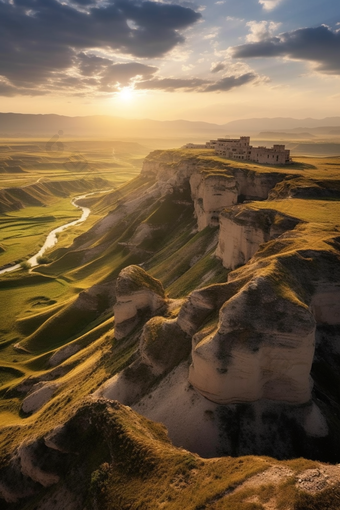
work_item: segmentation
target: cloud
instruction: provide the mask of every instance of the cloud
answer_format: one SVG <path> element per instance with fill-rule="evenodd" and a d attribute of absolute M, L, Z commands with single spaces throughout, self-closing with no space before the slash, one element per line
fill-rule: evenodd
<path fill-rule="evenodd" d="M 136 87 L 137 89 L 150 90 L 159 90 L 172 92 L 176 90 L 193 91 L 202 91 L 205 85 L 210 84 L 209 80 L 205 80 L 197 78 L 164 78 L 162 79 L 157 78 L 147 81 L 143 81 L 137 84 Z"/>
<path fill-rule="evenodd" d="M 146 80 L 156 73 L 159 69 L 156 67 L 150 66 L 138 63 L 132 62 L 130 63 L 119 63 L 108 66 L 102 74 L 100 78 L 100 90 L 108 92 L 116 90 L 119 83 L 119 87 L 130 85 L 131 80 L 137 81 Z"/>
<path fill-rule="evenodd" d="M 233 88 L 255 81 L 258 77 L 255 73 L 250 72 L 239 76 L 228 76 L 223 78 L 215 83 L 212 84 L 205 88 L 205 92 L 225 91 L 229 91 Z"/>
<path fill-rule="evenodd" d="M 274 33 L 280 25 L 280 23 L 276 23 L 271 21 L 260 21 L 258 22 L 254 21 L 250 21 L 245 24 L 250 28 L 250 33 L 246 37 L 247 42 L 257 42 L 272 37 Z"/>
<path fill-rule="evenodd" d="M 220 72 L 220 71 L 225 69 L 225 64 L 221 62 L 220 62 L 216 64 L 213 64 L 210 70 L 211 73 L 216 73 Z"/>
<path fill-rule="evenodd" d="M 265 10 L 272 10 L 276 8 L 282 1 L 283 0 L 259 0 L 259 4 L 262 5 Z"/>
<path fill-rule="evenodd" d="M 292 59 L 310 62 L 316 64 L 316 69 L 320 72 L 328 74 L 340 74 L 340 31 L 334 30 L 327 26 L 323 25 L 313 28 L 303 28 L 271 37 L 264 36 L 263 40 L 242 45 L 233 48 L 233 58 L 272 57 L 286 57 Z"/>
<path fill-rule="evenodd" d="M 125 54 L 130 57 L 145 58 L 162 57 L 184 41 L 181 31 L 191 26 L 200 19 L 201 15 L 189 7 L 146 0 L 108 0 L 104 2 L 77 0 L 68 3 L 54 0 L 0 0 L 0 72 L 3 79 L 19 90 L 32 89 L 33 94 L 36 87 L 45 84 L 54 77 L 55 73 L 70 73 L 78 53 L 85 53 L 94 49 Z M 92 73 L 96 66 L 102 67 L 105 62 L 94 59 L 83 63 L 83 74 Z"/>
<path fill-rule="evenodd" d="M 236 76 L 226 76 L 215 82 L 197 78 L 182 78 L 184 79 L 166 78 L 160 79 L 158 78 L 138 83 L 136 87 L 137 89 L 158 90 L 173 92 L 177 90 L 203 92 L 223 92 L 231 90 L 232 88 L 239 87 L 245 84 L 253 82 L 259 79 L 258 75 L 252 72 L 250 72 Z"/>

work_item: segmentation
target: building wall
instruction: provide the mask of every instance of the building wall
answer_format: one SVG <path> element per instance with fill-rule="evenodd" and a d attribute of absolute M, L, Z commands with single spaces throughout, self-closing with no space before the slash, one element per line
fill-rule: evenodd
<path fill-rule="evenodd" d="M 243 136 L 238 139 L 222 138 L 215 140 L 211 140 L 205 144 L 196 144 L 188 143 L 183 147 L 202 149 L 200 148 L 214 149 L 217 154 L 223 157 L 230 159 L 242 161 L 253 161 L 258 163 L 274 165 L 277 164 L 288 164 L 291 162 L 290 151 L 285 149 L 285 145 L 278 144 L 274 144 L 272 148 L 262 147 L 254 147 L 250 145 L 250 137 L 246 136 Z"/>
<path fill-rule="evenodd" d="M 286 164 L 290 162 L 290 151 L 284 149 L 284 146 L 274 146 L 273 148 L 259 147 L 252 147 L 250 155 L 250 160 L 256 162 L 264 164 Z"/>

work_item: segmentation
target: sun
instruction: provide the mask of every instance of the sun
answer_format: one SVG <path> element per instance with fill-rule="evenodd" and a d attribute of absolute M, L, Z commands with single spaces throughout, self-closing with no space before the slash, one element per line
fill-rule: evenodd
<path fill-rule="evenodd" d="M 123 101 L 126 102 L 130 102 L 133 100 L 134 96 L 134 90 L 130 87 L 124 87 L 120 89 L 120 90 L 117 94 L 118 98 Z"/>

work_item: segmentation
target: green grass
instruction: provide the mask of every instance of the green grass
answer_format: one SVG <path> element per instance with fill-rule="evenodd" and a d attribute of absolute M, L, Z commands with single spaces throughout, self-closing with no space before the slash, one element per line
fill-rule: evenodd
<path fill-rule="evenodd" d="M 28 258 L 35 253 L 44 243 L 49 232 L 55 228 L 64 224 L 80 218 L 81 212 L 72 205 L 69 199 L 62 199 L 58 203 L 45 207 L 27 207 L 19 211 L 11 212 L 4 215 L 0 215 L 1 228 L 0 233 L 0 241 L 5 251 L 0 254 L 0 267 L 13 262 Z"/>
<path fill-rule="evenodd" d="M 305 199 L 290 199 L 288 200 L 281 200 L 258 202 L 247 204 L 245 207 L 253 209 L 265 209 L 269 207 L 287 215 L 292 216 L 309 223 L 340 225 L 340 202 L 336 201 Z"/>
<path fill-rule="evenodd" d="M 151 176 L 141 176 L 124 183 L 130 177 L 138 174 L 142 153 L 119 153 L 113 160 L 107 144 L 88 145 L 70 140 L 64 157 L 81 148 L 92 166 L 91 174 L 109 180 L 113 187 L 120 186 L 118 191 L 87 199 L 93 213 L 85 224 L 61 234 L 57 246 L 47 254 L 51 262 L 30 272 L 22 270 L 0 277 L 0 419 L 2 424 L 0 435 L 1 463 L 25 439 L 42 435 L 70 418 L 81 399 L 94 391 L 106 380 L 136 359 L 139 339 L 138 333 L 120 342 L 113 340 L 114 321 L 112 308 L 115 280 L 121 269 L 128 265 L 141 263 L 151 276 L 160 280 L 170 297 L 184 297 L 198 287 L 226 282 L 229 273 L 214 256 L 218 229 L 209 227 L 198 233 L 192 205 L 186 205 L 190 198 L 187 189 L 182 203 L 177 203 L 182 197 L 171 195 L 156 203 L 146 202 L 140 210 L 126 213 L 124 217 L 99 235 L 95 231 L 96 222 L 118 208 L 126 197 L 137 199 L 153 182 Z M 86 487 L 92 486 L 90 497 L 98 499 L 100 509 L 155 509 L 263 510 L 271 498 L 276 498 L 278 510 L 314 509 L 312 499 L 298 493 L 292 479 L 275 487 L 233 490 L 246 479 L 277 461 L 254 457 L 204 460 L 183 450 L 174 448 L 165 440 L 163 429 L 139 417 L 131 419 L 132 412 L 128 410 L 119 417 L 120 435 L 112 439 L 118 455 L 116 462 L 110 462 L 108 445 L 98 444 L 98 449 L 89 447 L 102 439 L 94 435 L 92 444 L 83 440 L 82 447 L 86 446 Z M 45 154 L 41 144 L 36 148 L 17 150 L 15 164 L 22 167 L 25 174 L 0 174 L 0 185 L 33 184 L 40 177 L 54 183 L 55 194 L 50 194 L 44 207 L 29 207 L 1 216 L 4 227 L 0 241 L 0 260 L 18 260 L 40 243 L 44 229 L 51 230 L 53 224 L 78 214 L 70 205 L 69 198 L 59 193 L 80 194 L 75 187 L 66 191 L 65 184 L 70 175 L 55 155 Z M 328 243 L 338 225 L 340 210 L 336 201 L 291 199 L 244 204 L 245 208 L 260 209 L 270 207 L 305 221 L 281 241 L 275 240 L 263 246 L 257 254 L 263 258 L 261 274 L 272 277 L 279 296 L 298 302 L 311 289 L 292 288 L 290 276 L 302 271 L 313 275 L 314 264 L 301 258 L 298 264 L 293 256 L 298 249 L 332 249 Z M 322 179 L 331 183 L 340 178 L 336 160 L 322 161 L 302 158 L 290 167 L 270 167 L 225 160 L 209 152 L 177 150 L 163 153 L 167 165 L 175 167 L 180 158 L 188 158 L 199 166 L 205 166 L 207 175 L 225 172 L 230 167 L 265 173 L 273 171 L 309 180 Z M 32 416 L 23 416 L 19 408 L 25 395 L 18 390 L 18 384 L 24 380 L 29 383 L 56 378 L 59 388 L 48 403 Z M 159 353 L 158 336 L 165 319 L 152 319 L 146 346 L 154 354 Z M 48 365 L 51 356 L 66 345 L 75 345 L 80 349 L 54 369 Z M 160 286 L 136 266 L 133 275 L 132 292 L 144 284 L 159 292 Z M 128 246 L 135 229 L 142 223 L 149 225 L 152 234 L 138 246 Z M 166 338 L 168 342 L 162 354 L 166 362 L 171 358 L 174 332 L 169 328 Z M 300 460 L 286 463 L 295 473 L 313 466 L 311 461 Z M 206 320 L 204 327 L 217 323 L 219 313 L 215 309 Z M 92 288 L 91 295 L 77 307 L 78 293 Z M 244 267 L 239 279 L 253 278 L 253 268 Z M 325 367 L 315 365 L 320 381 L 325 377 Z M 331 506 L 327 493 L 314 500 Z M 217 284 L 218 301 L 226 290 Z M 24 501 L 22 510 L 31 510 L 32 503 Z M 82 171 L 78 176 L 87 180 L 90 172 Z M 33 198 L 43 199 L 35 190 Z M 28 351 L 14 348 L 15 343 Z M 180 335 L 175 332 L 176 340 L 181 341 Z"/>

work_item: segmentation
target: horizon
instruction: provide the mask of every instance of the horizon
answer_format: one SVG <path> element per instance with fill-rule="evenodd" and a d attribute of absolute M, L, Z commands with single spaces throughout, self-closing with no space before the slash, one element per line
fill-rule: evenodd
<path fill-rule="evenodd" d="M 70 118 L 93 117 L 105 117 L 127 121 L 144 121 L 167 122 L 179 122 L 202 123 L 217 125 L 222 127 L 227 124 L 235 121 L 254 120 L 276 120 L 281 119 L 285 120 L 306 121 L 304 120 L 322 121 L 330 119 L 340 119 L 340 115 L 325 116 L 319 118 L 311 116 L 305 117 L 280 116 L 246 117 L 238 117 L 229 122 L 222 123 L 212 122 L 204 120 L 193 120 L 184 118 L 166 119 L 159 120 L 159 119 L 148 117 L 139 118 L 118 116 L 111 114 L 88 114 L 68 115 L 54 112 L 40 113 L 29 113 L 9 111 L 0 111 L 0 115 L 12 115 L 57 116 Z"/>

